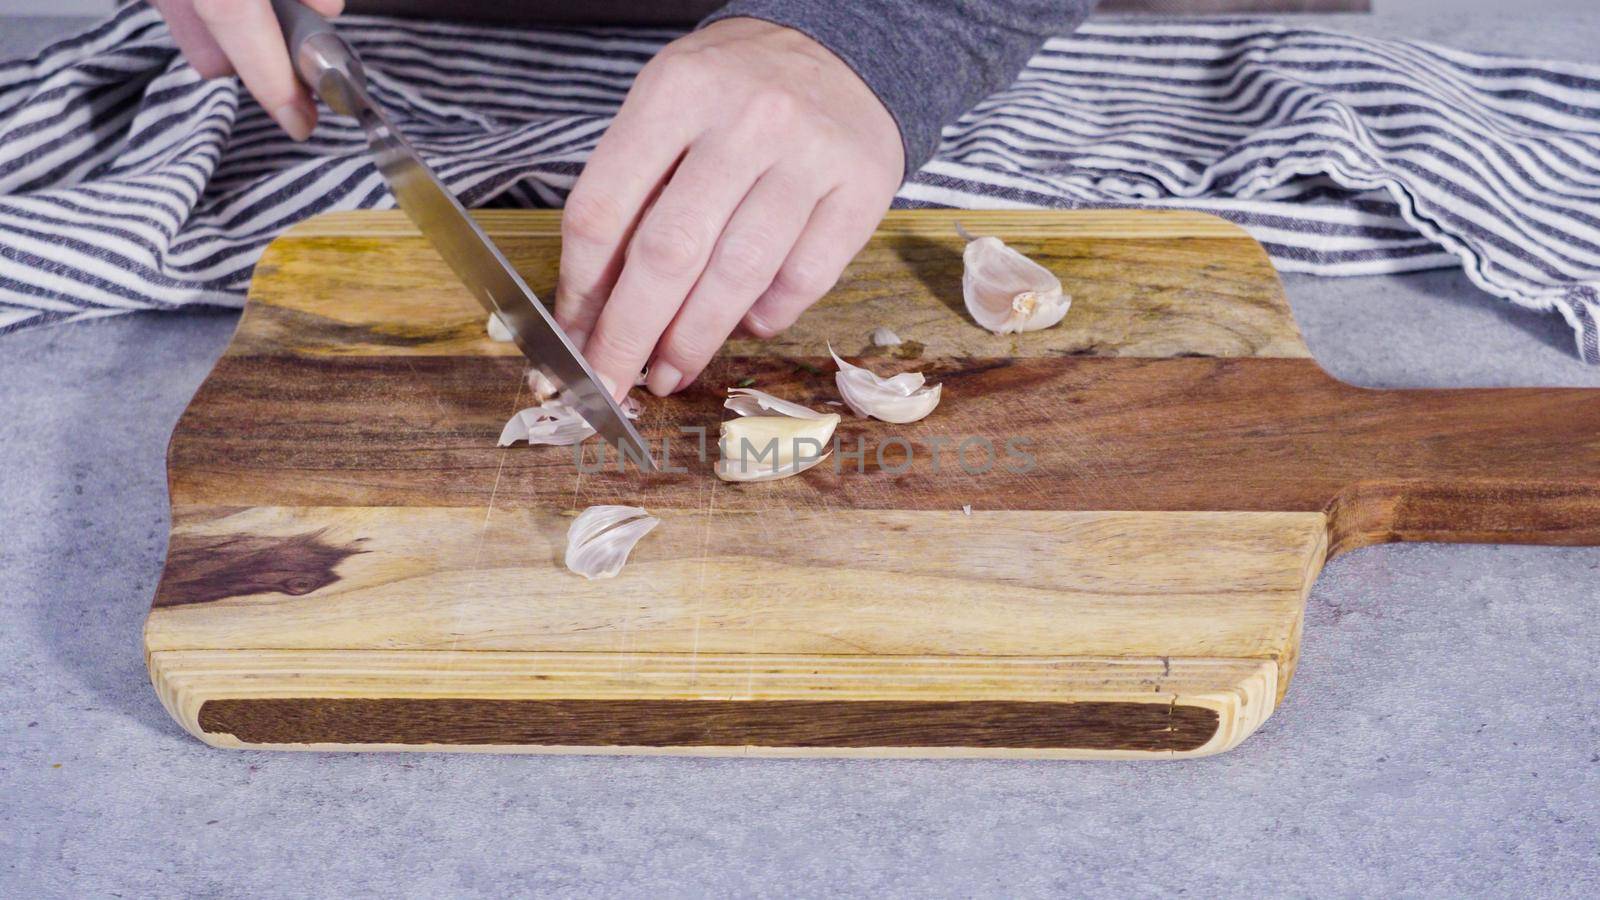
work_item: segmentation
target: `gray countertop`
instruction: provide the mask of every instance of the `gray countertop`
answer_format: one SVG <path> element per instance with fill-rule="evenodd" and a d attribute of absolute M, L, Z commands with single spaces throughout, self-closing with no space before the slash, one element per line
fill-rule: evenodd
<path fill-rule="evenodd" d="M 139 632 L 163 559 L 168 524 L 163 455 L 172 424 L 232 334 L 234 313 L 183 315 L 146 314 L 0 336 L 0 732 L 0 895 L 216 895 L 392 893 L 461 896 L 578 891 L 629 895 L 882 893 L 886 895 L 1271 893 L 1275 895 L 1594 895 L 1600 891 L 1600 548 L 1416 545 L 1370 548 L 1334 560 L 1311 593 L 1300 669 L 1283 707 L 1242 748 L 1212 759 L 1167 763 L 749 760 L 224 752 L 204 748 L 170 721 L 147 684 Z M 1565 325 L 1488 299 L 1455 271 L 1340 281 L 1288 277 L 1289 297 L 1315 355 L 1335 376 L 1370 386 L 1600 385 L 1600 372 L 1577 363 Z M 1529 0 L 1514 13 L 1462 15 L 1453 0 L 1429 0 L 1369 19 L 1315 20 L 1487 49 L 1592 60 L 1600 43 L 1600 15 L 1588 0 Z M 71 23 L 8 20 L 0 30 L 0 57 L 24 52 Z"/>

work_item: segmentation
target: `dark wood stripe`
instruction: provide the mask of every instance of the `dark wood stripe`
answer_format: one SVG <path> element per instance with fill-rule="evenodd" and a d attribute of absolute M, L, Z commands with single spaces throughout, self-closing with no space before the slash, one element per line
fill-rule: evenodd
<path fill-rule="evenodd" d="M 1215 735 L 1220 719 L 1213 709 L 1157 703 L 1099 702 L 1067 703 L 999 701 L 933 702 L 871 701 L 686 701 L 276 698 L 208 700 L 199 709 L 199 726 L 208 734 L 229 734 L 252 745 L 296 743 L 682 747 L 743 746 L 809 748 L 919 747 L 1182 751 L 1198 749 Z"/>
<path fill-rule="evenodd" d="M 845 450 L 867 447 L 866 459 L 824 463 L 802 476 L 765 484 L 716 487 L 717 509 L 804 508 L 956 509 L 971 502 L 988 509 L 1313 511 L 1333 508 L 1361 485 L 1384 485 L 1386 503 L 1360 505 L 1362 532 L 1446 539 L 1576 543 L 1600 538 L 1600 391 L 1577 389 L 1371 391 L 1342 384 L 1305 359 L 1120 359 L 1070 358 L 873 362 L 882 372 L 923 367 L 945 388 L 940 408 L 925 421 L 899 427 L 847 417 L 838 432 Z M 697 387 L 670 399 L 649 401 L 641 429 L 656 442 L 671 438 L 684 473 L 649 476 L 605 472 L 577 477 L 570 448 L 495 448 L 495 438 L 513 409 L 522 363 L 513 357 L 315 358 L 225 357 L 176 428 L 169 459 L 174 504 L 221 506 L 344 505 L 383 506 L 480 506 L 488 504 L 566 508 L 622 502 L 661 510 L 706 506 L 711 463 L 690 459 L 696 441 L 677 432 L 680 425 L 706 429 L 713 457 L 724 386 L 750 377 L 758 387 L 818 407 L 837 396 L 830 360 L 722 359 Z M 968 437 L 988 440 L 999 456 L 1008 437 L 1024 438 L 1037 467 L 1016 473 L 999 460 L 988 471 L 968 472 L 954 454 Z M 976 466 L 987 459 L 980 445 L 967 460 Z M 912 465 L 901 472 L 906 444 L 912 448 Z"/>

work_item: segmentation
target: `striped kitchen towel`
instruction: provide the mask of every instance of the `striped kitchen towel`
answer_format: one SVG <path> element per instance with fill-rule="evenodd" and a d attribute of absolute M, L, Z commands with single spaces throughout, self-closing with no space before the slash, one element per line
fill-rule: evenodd
<path fill-rule="evenodd" d="M 902 188 L 897 204 L 972 207 L 1177 207 L 1214 212 L 1248 227 L 1285 271 L 1361 276 L 1460 265 L 1488 292 L 1530 308 L 1559 312 L 1573 327 L 1583 359 L 1600 364 L 1600 66 L 1499 57 L 1261 21 L 1185 21 L 1093 22 L 1072 38 L 1052 39 L 1012 87 L 990 98 L 947 131 L 938 155 Z M 289 142 L 232 80 L 203 82 L 183 63 L 157 15 L 134 3 L 88 31 L 0 69 L 0 332 L 40 323 L 201 304 L 239 306 L 254 262 L 275 233 L 317 212 L 393 205 L 352 122 L 328 116 L 307 144 Z M 368 61 L 375 96 L 468 204 L 559 205 L 638 69 L 674 33 L 658 29 L 515 29 L 350 17 L 339 27 Z"/>

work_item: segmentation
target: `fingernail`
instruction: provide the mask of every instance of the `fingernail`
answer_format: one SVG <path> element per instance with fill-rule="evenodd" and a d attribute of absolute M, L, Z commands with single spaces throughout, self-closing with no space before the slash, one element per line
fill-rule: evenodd
<path fill-rule="evenodd" d="M 310 113 L 301 105 L 297 103 L 289 103 L 281 106 L 272 112 L 273 118 L 294 141 L 303 141 L 309 137 L 313 127 L 313 119 Z"/>
<path fill-rule="evenodd" d="M 651 393 L 659 397 L 664 397 L 676 390 L 684 375 L 676 367 L 666 362 L 656 362 L 650 366 L 646 386 Z"/>

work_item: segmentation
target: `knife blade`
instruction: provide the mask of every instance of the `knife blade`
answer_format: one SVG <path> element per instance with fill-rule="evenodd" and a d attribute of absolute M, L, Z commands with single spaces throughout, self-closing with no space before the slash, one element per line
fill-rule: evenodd
<path fill-rule="evenodd" d="M 620 407 L 542 303 L 498 249 L 368 95 L 363 67 L 356 53 L 319 14 L 295 0 L 271 0 L 299 78 L 335 112 L 356 119 L 364 131 L 377 166 L 400 206 L 489 314 L 498 316 L 508 327 L 521 351 L 560 387 L 560 397 L 625 458 L 649 472 L 657 469 L 644 441 Z"/>

